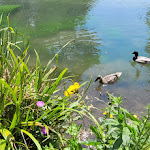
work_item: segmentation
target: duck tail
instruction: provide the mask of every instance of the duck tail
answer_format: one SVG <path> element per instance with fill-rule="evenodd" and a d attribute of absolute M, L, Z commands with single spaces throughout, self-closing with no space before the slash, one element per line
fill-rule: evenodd
<path fill-rule="evenodd" d="M 120 77 L 122 74 L 122 72 L 118 72 L 116 73 L 117 77 Z"/>

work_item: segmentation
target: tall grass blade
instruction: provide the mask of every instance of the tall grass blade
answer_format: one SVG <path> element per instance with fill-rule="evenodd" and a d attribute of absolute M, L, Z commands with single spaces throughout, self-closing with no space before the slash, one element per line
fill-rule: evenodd
<path fill-rule="evenodd" d="M 49 66 L 52 62 L 58 55 L 63 48 L 64 48 L 69 44 L 74 41 L 76 40 L 73 39 L 71 40 L 64 45 L 54 56 L 47 64 L 47 65 L 44 70 L 45 73 L 46 71 L 47 70 Z"/>
<path fill-rule="evenodd" d="M 0 26 L 2 24 L 2 20 L 3 14 L 1 14 L 0 19 Z"/>
<path fill-rule="evenodd" d="M 41 87 L 42 83 L 42 73 L 40 61 L 38 53 L 37 53 L 35 49 L 36 57 L 36 81 L 37 83 L 36 84 L 37 88 L 36 86 L 37 89 L 35 90 L 39 91 Z"/>
<path fill-rule="evenodd" d="M 39 143 L 32 134 L 27 131 L 26 131 L 22 129 L 21 130 L 21 131 L 30 137 L 37 147 L 38 150 L 42 150 L 41 145 Z"/>
<path fill-rule="evenodd" d="M 51 85 L 51 90 L 50 88 L 49 94 L 52 95 L 58 84 L 61 80 L 64 74 L 67 72 L 68 68 L 65 68 L 61 73 L 55 82 Z"/>
<path fill-rule="evenodd" d="M 6 84 L 8 83 L 3 80 L 5 79 L 0 79 L 0 83 L 3 84 L 4 84 L 5 87 L 9 90 L 13 97 L 13 99 L 12 99 L 15 104 L 16 104 L 17 100 L 17 98 L 15 94 L 10 85 Z M 6 93 L 6 92 L 5 91 L 5 93 Z"/>
<path fill-rule="evenodd" d="M 16 63 L 18 68 L 19 68 L 19 64 L 17 59 L 11 48 L 8 46 L 7 47 L 11 54 L 15 62 L 15 65 Z"/>

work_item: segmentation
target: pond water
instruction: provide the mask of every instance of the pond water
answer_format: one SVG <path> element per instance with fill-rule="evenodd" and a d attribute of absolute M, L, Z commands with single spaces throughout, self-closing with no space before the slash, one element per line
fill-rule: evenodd
<path fill-rule="evenodd" d="M 22 6 L 10 14 L 11 26 L 17 27 L 17 31 L 24 32 L 28 36 L 30 36 L 31 41 L 30 54 L 32 58 L 30 64 L 31 66 L 35 64 L 34 48 L 37 50 L 40 56 L 43 66 L 51 59 L 58 50 L 70 40 L 74 39 L 76 40 L 67 46 L 59 53 L 58 66 L 60 70 L 64 69 L 66 67 L 68 68 L 70 74 L 77 75 L 80 82 L 89 81 L 92 75 L 92 82 L 87 94 L 87 103 L 102 108 L 103 104 L 97 99 L 102 99 L 107 102 L 107 96 L 105 90 L 118 96 L 122 95 L 124 107 L 129 109 L 134 113 L 141 115 L 143 113 L 145 105 L 150 104 L 150 65 L 143 65 L 133 62 L 131 53 L 136 50 L 142 55 L 150 57 L 150 1 L 144 0 L 139 1 L 137 0 L 81 0 L 62 0 L 64 1 L 56 0 L 0 0 L 0 4 L 18 4 Z M 115 72 L 121 72 L 123 73 L 119 81 L 112 85 L 99 87 L 99 83 L 94 81 L 96 77 L 100 74 L 103 76 Z"/>

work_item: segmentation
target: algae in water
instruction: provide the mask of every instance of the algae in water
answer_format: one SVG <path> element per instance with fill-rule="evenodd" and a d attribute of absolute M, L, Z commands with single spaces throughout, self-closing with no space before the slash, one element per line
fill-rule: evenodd
<path fill-rule="evenodd" d="M 4 13 L 3 14 L 9 13 L 20 7 L 20 5 L 0 5 L 0 14 Z"/>

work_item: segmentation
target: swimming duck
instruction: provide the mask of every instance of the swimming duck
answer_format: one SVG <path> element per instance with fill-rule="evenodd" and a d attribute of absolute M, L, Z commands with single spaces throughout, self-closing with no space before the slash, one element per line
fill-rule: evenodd
<path fill-rule="evenodd" d="M 138 52 L 136 51 L 135 50 L 132 54 L 136 55 L 133 57 L 133 61 L 135 61 L 141 63 L 150 63 L 150 58 L 142 56 L 138 56 Z"/>
<path fill-rule="evenodd" d="M 95 83 L 98 79 L 99 81 L 99 83 L 104 84 L 111 84 L 115 83 L 117 79 L 121 76 L 122 72 L 116 72 L 116 73 L 108 75 L 104 77 L 103 77 L 100 75 L 96 78 Z"/>

